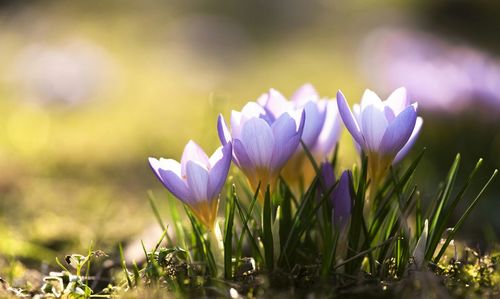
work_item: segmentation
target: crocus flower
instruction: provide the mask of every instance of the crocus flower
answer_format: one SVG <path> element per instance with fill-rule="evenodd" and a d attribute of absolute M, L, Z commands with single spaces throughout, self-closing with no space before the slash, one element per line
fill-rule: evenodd
<path fill-rule="evenodd" d="M 341 123 L 338 114 L 338 110 L 334 100 L 329 100 L 321 99 L 314 87 L 310 83 L 302 85 L 291 97 L 290 102 L 280 93 L 273 89 L 259 98 L 258 102 L 275 119 L 285 112 L 300 110 L 305 110 L 305 120 L 302 140 L 311 152 L 319 157 L 323 158 L 331 153 L 340 135 Z"/>
<path fill-rule="evenodd" d="M 217 213 L 218 203 L 218 196 L 225 182 L 231 162 L 232 144 L 229 142 L 218 148 L 211 157 L 208 157 L 201 147 L 191 140 L 185 146 L 180 163 L 172 159 L 156 158 L 149 158 L 150 165 L 159 179 L 168 190 L 175 196 L 190 207 L 197 218 L 209 229 L 214 228 Z"/>
<path fill-rule="evenodd" d="M 300 111 L 293 113 L 285 112 L 275 119 L 273 116 L 268 114 L 261 106 L 254 102 L 248 102 L 240 112 L 236 111 L 231 111 L 231 129 L 230 131 L 222 115 L 219 115 L 218 122 L 218 133 L 222 144 L 226 144 L 232 141 L 233 145 L 233 160 L 247 177 L 254 189 L 261 181 L 261 195 L 268 184 L 272 190 L 275 186 L 276 180 L 282 168 L 295 151 L 299 143 L 303 131 L 305 118 L 304 112 Z"/>
<path fill-rule="evenodd" d="M 304 130 L 302 136 L 302 140 L 315 159 L 319 163 L 325 160 L 332 151 L 340 135 L 341 125 L 337 107 L 334 100 L 328 100 L 320 99 L 319 95 L 311 84 L 305 84 L 294 93 L 289 101 L 280 93 L 273 89 L 259 98 L 258 103 L 275 119 L 285 113 L 304 109 L 305 113 L 305 117 Z M 310 182 L 315 174 L 312 170 L 311 163 L 307 159 L 301 146 L 299 146 L 290 161 L 287 163 L 283 172 L 284 177 L 290 182 L 297 182 L 302 175 L 306 184 Z"/>
<path fill-rule="evenodd" d="M 417 117 L 416 111 L 417 107 L 416 103 L 410 104 L 405 88 L 398 88 L 383 102 L 373 91 L 366 90 L 361 101 L 361 105 L 354 105 L 354 115 L 351 111 L 343 94 L 339 91 L 337 95 L 339 111 L 346 127 L 351 134 L 360 149 L 367 155 L 369 164 L 368 167 L 369 175 L 372 181 L 372 187 L 376 187 L 377 183 L 385 173 L 387 169 L 394 161 L 398 161 L 406 154 L 413 144 L 417 137 L 423 122 L 421 117 Z"/>
<path fill-rule="evenodd" d="M 334 170 L 331 164 L 327 162 L 321 163 L 320 189 L 324 195 L 330 192 L 328 196 L 333 210 L 332 217 L 335 224 L 340 227 L 344 227 L 349 219 L 351 214 L 352 200 L 351 186 L 352 184 L 352 174 L 348 171 L 344 171 L 341 176 L 337 185 L 333 190 L 329 190 L 335 185 L 336 180 L 335 179 Z"/>

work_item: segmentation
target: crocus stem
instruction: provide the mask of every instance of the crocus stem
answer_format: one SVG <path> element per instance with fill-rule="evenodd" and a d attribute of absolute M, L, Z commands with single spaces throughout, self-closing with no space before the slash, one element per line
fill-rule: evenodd
<path fill-rule="evenodd" d="M 224 271 L 224 258 L 223 254 L 224 250 L 223 239 L 221 231 L 217 221 L 216 221 L 213 228 L 209 229 L 207 233 L 208 233 L 208 239 L 210 243 L 210 249 L 215 261 L 217 268 L 217 275 L 219 276 L 223 275 Z"/>

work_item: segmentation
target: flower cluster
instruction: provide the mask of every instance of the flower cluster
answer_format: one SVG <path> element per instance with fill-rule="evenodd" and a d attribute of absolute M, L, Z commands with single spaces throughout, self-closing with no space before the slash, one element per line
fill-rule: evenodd
<path fill-rule="evenodd" d="M 335 222 L 341 226 L 349 218 L 352 198 L 351 193 L 352 180 L 350 172 L 345 171 L 332 192 L 327 191 L 336 184 L 333 167 L 327 162 L 341 134 L 341 119 L 354 139 L 358 149 L 368 156 L 369 166 L 369 175 L 373 185 L 379 181 L 392 162 L 398 161 L 408 152 L 419 133 L 423 120 L 417 116 L 417 104 L 410 104 L 405 88 L 396 89 L 386 101 L 382 101 L 376 94 L 369 90 L 365 92 L 360 105 L 355 105 L 352 113 L 343 94 L 339 91 L 336 99 L 321 99 L 311 84 L 306 84 L 297 90 L 289 100 L 273 88 L 254 101 L 248 102 L 241 111 L 231 111 L 229 127 L 222 114 L 218 116 L 217 129 L 222 146 L 210 157 L 192 140 L 186 145 L 180 163 L 174 160 L 149 158 L 149 163 L 160 180 L 170 192 L 189 206 L 201 222 L 209 229 L 213 229 L 216 219 L 219 196 L 227 176 L 231 161 L 242 171 L 254 189 L 261 186 L 259 199 L 263 200 L 263 191 L 268 187 L 273 193 L 278 179 L 282 175 L 289 183 L 294 184 L 300 177 L 304 177 L 304 165 L 309 164 L 305 154 L 308 150 L 314 159 L 321 164 L 322 191 L 329 194 Z"/>

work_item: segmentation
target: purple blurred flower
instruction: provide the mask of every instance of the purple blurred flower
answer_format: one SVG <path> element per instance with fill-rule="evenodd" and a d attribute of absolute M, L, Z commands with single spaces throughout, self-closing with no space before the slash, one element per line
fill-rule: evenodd
<path fill-rule="evenodd" d="M 500 110 L 500 63 L 497 59 L 481 51 L 465 45 L 454 44 L 434 35 L 406 29 L 392 29 L 388 28 L 375 30 L 369 37 L 363 48 L 363 66 L 370 80 L 385 90 L 391 90 L 399 86 L 406 86 L 412 97 L 418 98 L 422 109 L 437 110 L 444 110 L 448 112 L 453 112 L 483 105 L 488 107 L 487 113 L 496 115 Z"/>
<path fill-rule="evenodd" d="M 208 157 L 201 147 L 191 140 L 185 146 L 180 163 L 172 159 L 166 159 L 162 158 L 158 159 L 150 157 L 149 160 L 150 165 L 159 179 L 172 194 L 189 206 L 200 221 L 210 229 L 214 228 L 218 205 L 218 197 L 220 192 L 224 185 L 229 169 L 231 161 L 232 145 L 229 141 L 222 146 L 218 148 L 211 157 Z"/>
<path fill-rule="evenodd" d="M 384 102 L 372 91 L 366 90 L 361 101 L 361 105 L 356 104 L 353 108 L 354 114 L 351 111 L 343 94 L 339 91 L 337 95 L 339 111 L 346 127 L 353 137 L 360 149 L 368 156 L 369 164 L 369 172 L 371 179 L 377 181 L 385 172 L 392 162 L 396 162 L 403 158 L 412 146 L 417 137 L 423 122 L 422 118 L 417 116 L 416 109 L 418 108 L 416 103 L 410 104 L 405 88 L 397 88 Z"/>
<path fill-rule="evenodd" d="M 254 102 L 248 102 L 240 112 L 232 110 L 231 115 L 231 132 L 228 128 L 222 115 L 219 115 L 218 122 L 218 133 L 222 144 L 226 144 L 232 141 L 233 145 L 233 160 L 248 178 L 253 188 L 256 188 L 260 181 L 262 185 L 261 191 L 264 191 L 268 183 L 273 190 L 277 178 L 282 168 L 295 151 L 299 143 L 304 127 L 305 116 L 303 111 L 297 111 L 293 113 L 284 113 L 277 118 L 275 118 L 267 113 L 261 106 Z"/>
<path fill-rule="evenodd" d="M 352 176 L 350 171 L 344 171 L 341 176 L 337 185 L 331 192 L 329 196 L 333 211 L 332 219 L 336 225 L 342 227 L 346 225 L 351 215 L 352 199 L 351 187 L 352 183 Z M 335 185 L 336 179 L 335 181 L 334 169 L 330 163 L 325 162 L 321 164 L 321 181 L 320 188 L 323 194 L 330 192 L 330 189 Z"/>

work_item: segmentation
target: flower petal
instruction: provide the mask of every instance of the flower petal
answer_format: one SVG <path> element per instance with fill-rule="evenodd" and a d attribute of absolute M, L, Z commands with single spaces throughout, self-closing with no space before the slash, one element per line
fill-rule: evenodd
<path fill-rule="evenodd" d="M 232 143 L 228 143 L 224 146 L 219 148 L 210 158 L 212 167 L 209 172 L 208 185 L 208 198 L 211 200 L 216 198 L 220 192 L 226 180 L 230 166 L 231 162 L 232 154 Z"/>
<path fill-rule="evenodd" d="M 257 103 L 252 101 L 245 104 L 246 105 L 242 108 L 241 112 L 243 116 L 247 119 L 248 119 L 256 117 L 262 118 L 261 117 L 266 114 L 266 112 L 264 108 L 260 105 Z"/>
<path fill-rule="evenodd" d="M 308 102 L 304 107 L 306 118 L 304 126 L 304 130 L 301 138 L 310 150 L 314 145 L 318 137 L 325 122 L 326 111 L 324 109 L 320 110 L 317 103 L 312 102 Z"/>
<path fill-rule="evenodd" d="M 273 115 L 275 119 L 279 117 L 282 114 L 292 109 L 290 102 L 278 91 L 274 89 L 270 89 L 268 93 L 268 96 L 267 101 L 265 101 L 264 109 L 269 113 Z"/>
<path fill-rule="evenodd" d="M 186 163 L 187 179 L 188 185 L 195 202 L 209 201 L 207 190 L 208 184 L 208 177 L 209 179 L 208 171 L 201 165 L 194 161 L 189 161 Z"/>
<path fill-rule="evenodd" d="M 233 142 L 233 149 L 235 158 L 235 162 L 239 168 L 240 168 L 245 171 L 253 171 L 254 166 L 247 153 L 245 147 L 242 142 L 238 139 L 234 139 Z"/>
<path fill-rule="evenodd" d="M 232 139 L 242 138 L 241 137 L 241 129 L 244 122 L 242 113 L 238 111 L 232 110 L 231 113 L 230 119 L 231 131 L 231 135 Z"/>
<path fill-rule="evenodd" d="M 362 111 L 367 107 L 371 105 L 382 107 L 383 105 L 382 101 L 378 95 L 372 91 L 368 89 L 366 89 L 362 97 L 361 102 L 361 111 Z"/>
<path fill-rule="evenodd" d="M 390 123 L 381 140 L 380 145 L 378 150 L 381 155 L 394 157 L 403 147 L 407 142 L 411 135 L 415 127 L 417 115 L 415 110 L 413 106 L 408 106 L 395 118 L 393 122 Z"/>
<path fill-rule="evenodd" d="M 364 144 L 364 140 L 360 130 L 359 125 L 353 115 L 342 92 L 339 90 L 337 93 L 337 103 L 340 115 L 347 129 L 351 134 L 356 142 L 359 144 Z"/>
<path fill-rule="evenodd" d="M 336 225 L 344 226 L 348 220 L 350 216 L 351 212 L 352 201 L 351 186 L 352 177 L 349 171 L 344 171 L 341 176 L 338 184 L 333 191 L 331 195 L 331 201 L 333 209 L 333 215 Z"/>
<path fill-rule="evenodd" d="M 151 157 L 149 157 L 148 160 L 149 164 L 151 168 L 154 172 L 157 177 L 161 180 L 160 176 L 158 171 L 160 167 L 160 163 L 158 159 Z"/>
<path fill-rule="evenodd" d="M 384 111 L 378 108 L 383 108 L 375 105 L 370 105 L 361 110 L 361 124 L 363 135 L 365 142 L 365 147 L 361 146 L 364 150 L 373 151 L 377 151 L 386 130 L 388 126 L 388 122 L 385 116 Z"/>
<path fill-rule="evenodd" d="M 275 121 L 271 127 L 273 133 L 274 139 L 274 147 L 272 153 L 271 168 L 275 171 L 279 171 L 295 151 L 297 148 L 300 141 L 300 135 L 297 134 L 297 129 L 295 120 L 287 113 L 284 113 Z"/>
<path fill-rule="evenodd" d="M 397 154 L 394 160 L 394 164 L 399 162 L 402 158 L 406 156 L 406 155 L 412 147 L 418 136 L 423 123 L 423 119 L 421 117 L 417 117 L 414 129 L 408 141 L 403 147 Z"/>
<path fill-rule="evenodd" d="M 329 162 L 322 162 L 320 167 L 321 173 L 320 180 L 321 178 L 321 185 L 320 185 L 322 193 L 325 195 L 329 190 L 335 183 L 335 177 L 334 170 L 332 166 Z"/>
<path fill-rule="evenodd" d="M 181 166 L 177 161 L 170 159 L 160 159 L 159 161 L 153 158 L 150 158 L 150 164 L 153 169 L 157 168 L 156 172 L 158 177 L 165 187 L 175 196 L 179 199 L 187 203 L 191 200 L 191 195 L 185 181 L 181 178 L 180 174 L 180 170 Z"/>
<path fill-rule="evenodd" d="M 217 127 L 218 135 L 220 140 L 223 145 L 227 144 L 232 138 L 230 132 L 222 115 L 223 114 L 219 114 L 217 123 Z"/>
<path fill-rule="evenodd" d="M 312 84 L 308 83 L 306 83 L 299 88 L 295 92 L 291 97 L 291 101 L 295 104 L 296 107 L 300 107 L 304 106 L 307 102 L 313 101 L 314 102 L 318 100 L 319 96 Z"/>
<path fill-rule="evenodd" d="M 268 169 L 269 167 L 275 142 L 271 128 L 263 119 L 257 118 L 252 118 L 243 125 L 242 132 L 242 136 L 241 140 L 251 161 L 254 166 Z"/>
<path fill-rule="evenodd" d="M 403 111 L 410 103 L 408 101 L 408 97 L 406 88 L 402 87 L 400 87 L 391 93 L 391 94 L 384 103 L 384 105 L 390 107 L 396 116 L 397 115 Z"/>
<path fill-rule="evenodd" d="M 187 162 L 191 160 L 197 162 L 202 165 L 203 165 L 207 170 L 210 165 L 208 156 L 206 154 L 201 147 L 192 140 L 189 140 L 184 149 L 183 154 L 181 160 L 181 175 L 184 176 L 186 175 L 186 166 Z"/>
<path fill-rule="evenodd" d="M 341 129 L 342 129 L 340 116 L 335 101 L 329 100 L 326 105 L 326 114 L 324 123 L 321 131 L 318 137 L 315 145 L 312 150 L 315 155 L 319 156 L 321 160 L 325 159 L 333 150 L 336 144 L 340 137 Z"/>

